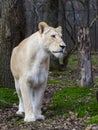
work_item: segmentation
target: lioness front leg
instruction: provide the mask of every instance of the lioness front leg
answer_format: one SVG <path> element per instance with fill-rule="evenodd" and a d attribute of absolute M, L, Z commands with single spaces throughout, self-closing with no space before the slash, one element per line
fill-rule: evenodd
<path fill-rule="evenodd" d="M 44 116 L 43 116 L 41 111 L 42 103 L 43 98 L 46 85 L 45 83 L 44 85 L 38 86 L 39 87 L 35 88 L 34 93 L 34 99 L 33 108 L 33 112 L 36 118 L 37 121 L 39 119 L 44 120 L 45 119 Z"/>
<path fill-rule="evenodd" d="M 17 112 L 15 113 L 19 115 L 23 114 L 24 110 L 23 102 L 20 88 L 19 80 L 15 79 L 14 78 L 15 84 L 15 86 L 17 94 L 19 98 L 19 107 Z"/>
<path fill-rule="evenodd" d="M 24 79 L 24 81 L 22 78 L 21 83 L 21 91 L 24 105 L 25 115 L 24 121 L 28 122 L 35 121 L 36 121 L 35 115 L 33 113 L 33 108 L 32 104 L 33 100 L 32 102 L 33 98 L 32 97 L 32 92 L 30 84 Z"/>

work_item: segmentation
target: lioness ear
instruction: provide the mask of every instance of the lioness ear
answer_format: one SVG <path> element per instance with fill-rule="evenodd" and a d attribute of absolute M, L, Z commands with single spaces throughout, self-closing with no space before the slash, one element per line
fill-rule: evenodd
<path fill-rule="evenodd" d="M 57 32 L 62 33 L 62 28 L 63 27 L 59 26 L 56 28 Z"/>
<path fill-rule="evenodd" d="M 44 31 L 46 27 L 48 27 L 47 23 L 43 22 L 40 22 L 38 26 L 40 34 L 41 32 L 41 35 Z"/>

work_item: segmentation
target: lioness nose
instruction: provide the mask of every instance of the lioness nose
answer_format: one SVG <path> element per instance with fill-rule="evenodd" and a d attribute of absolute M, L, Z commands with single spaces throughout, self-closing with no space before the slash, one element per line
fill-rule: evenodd
<path fill-rule="evenodd" d="M 65 47 L 65 45 L 60 45 L 60 46 L 63 50 Z"/>

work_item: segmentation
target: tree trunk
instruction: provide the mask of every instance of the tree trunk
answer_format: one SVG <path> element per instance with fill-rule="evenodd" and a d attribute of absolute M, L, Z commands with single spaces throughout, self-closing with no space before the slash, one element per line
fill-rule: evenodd
<path fill-rule="evenodd" d="M 49 10 L 50 0 L 32 0 L 26 1 L 28 0 L 23 0 L 23 5 L 25 20 L 25 37 L 27 37 L 38 30 L 38 23 L 42 21 L 45 21 L 49 23 L 50 19 L 49 21 Z"/>
<path fill-rule="evenodd" d="M 91 48 L 90 39 L 89 32 L 89 28 L 83 28 L 85 27 L 81 28 L 80 28 L 78 32 L 78 49 L 79 65 L 79 74 L 80 72 L 79 81 L 79 86 L 81 86 L 92 87 L 93 85 L 93 80 L 92 71 L 91 56 L 91 52 L 90 54 Z"/>
<path fill-rule="evenodd" d="M 60 25 L 61 26 L 63 30 L 62 29 L 63 33 L 62 31 L 63 35 L 63 40 L 65 38 L 64 34 L 65 28 L 64 15 L 65 15 L 64 8 L 64 4 L 65 4 L 63 0 L 58 0 L 58 10 L 59 8 L 58 15 L 58 25 Z M 61 58 L 59 60 L 59 69 L 62 70 L 63 70 L 64 65 L 64 61 L 63 60 L 65 59 Z"/>
<path fill-rule="evenodd" d="M 23 21 L 25 21 L 21 18 L 23 17 L 22 9 L 22 5 L 21 1 L 15 0 L 14 1 L 10 0 L 4 0 L 3 2 L 2 0 L 1 7 L 1 11 L 0 26 L 1 24 L 0 29 L 0 87 L 10 87 L 14 86 L 13 81 L 13 80 L 10 69 L 10 58 L 13 47 L 15 47 L 21 40 L 24 36 L 23 35 L 22 29 L 23 25 Z M 22 13 L 19 13 L 20 12 Z"/>

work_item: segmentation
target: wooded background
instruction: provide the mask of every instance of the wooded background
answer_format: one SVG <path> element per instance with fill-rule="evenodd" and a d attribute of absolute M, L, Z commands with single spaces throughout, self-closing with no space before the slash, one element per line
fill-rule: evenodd
<path fill-rule="evenodd" d="M 44 21 L 48 23 L 51 26 L 58 27 L 56 26 L 61 25 L 63 29 L 63 38 L 67 45 L 67 50 L 71 50 L 77 42 L 77 30 L 79 26 L 89 26 L 90 24 L 98 14 L 98 0 L 0 0 L 0 86 L 5 87 L 14 87 L 13 80 L 10 70 L 10 58 L 12 50 L 15 46 L 19 44 L 19 42 L 33 33 L 38 30 L 38 24 L 40 21 Z M 96 20 L 93 25 L 90 29 L 90 33 L 91 45 L 92 51 L 97 51 L 98 49 L 98 37 L 97 39 L 98 33 L 98 21 Z M 56 59 L 53 57 L 51 57 L 53 63 Z"/>

